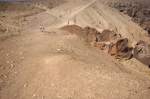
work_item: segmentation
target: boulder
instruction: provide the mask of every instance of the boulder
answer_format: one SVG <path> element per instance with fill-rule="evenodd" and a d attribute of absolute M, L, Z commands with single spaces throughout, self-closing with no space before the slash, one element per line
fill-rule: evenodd
<path fill-rule="evenodd" d="M 94 45 L 94 47 L 96 47 L 100 49 L 101 50 L 107 50 L 107 44 L 104 42 L 95 42 Z"/>
<path fill-rule="evenodd" d="M 107 41 L 105 42 L 110 41 L 111 41 L 115 40 L 122 37 L 121 36 L 121 35 L 114 32 L 106 29 L 105 31 L 104 29 L 100 36 L 98 36 L 98 40 L 99 42 L 102 41 Z"/>
<path fill-rule="evenodd" d="M 117 42 L 110 45 L 108 52 L 109 54 L 116 57 L 117 58 L 124 58 L 128 59 L 132 58 L 132 47 L 129 47 L 128 44 L 128 40 L 126 37 L 125 39 L 121 39 L 117 41 Z"/>
<path fill-rule="evenodd" d="M 67 25 L 61 28 L 62 29 L 71 33 L 76 34 L 82 34 L 83 30 L 83 28 L 77 25 Z"/>
<path fill-rule="evenodd" d="M 87 41 L 90 42 L 97 42 L 97 36 L 101 35 L 99 34 L 101 33 L 94 28 L 90 27 L 85 27 L 84 30 L 84 35 L 85 33 L 87 37 Z"/>
<path fill-rule="evenodd" d="M 147 43 L 143 41 L 139 41 L 136 45 L 134 49 L 133 55 L 136 59 L 140 61 L 144 64 L 150 66 L 150 44 Z"/>

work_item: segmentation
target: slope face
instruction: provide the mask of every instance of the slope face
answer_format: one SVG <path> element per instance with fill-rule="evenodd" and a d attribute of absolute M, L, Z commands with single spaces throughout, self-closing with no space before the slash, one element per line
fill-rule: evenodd
<path fill-rule="evenodd" d="M 27 0 L 23 2 L 26 2 L 30 3 L 34 5 L 39 5 L 44 6 L 50 9 L 55 7 L 61 4 L 65 3 L 66 0 Z"/>
<path fill-rule="evenodd" d="M 150 32 L 150 8 L 149 4 L 150 6 L 150 1 L 148 0 L 120 0 L 110 1 L 106 0 L 107 3 L 111 6 L 118 9 L 119 11 L 124 13 L 130 16 L 131 18 L 132 16 L 133 21 L 137 23 L 142 26 L 143 30 L 144 28 L 149 34 Z"/>
<path fill-rule="evenodd" d="M 146 36 L 146 34 L 144 30 L 142 29 L 136 24 L 128 17 L 120 13 L 114 9 L 113 9 L 102 4 L 101 2 L 97 1 L 89 5 L 85 8 L 82 7 L 78 9 L 78 13 L 75 13 L 75 14 L 72 12 L 74 16 L 68 18 L 67 20 L 71 21 L 70 22 L 70 24 L 77 24 L 84 27 L 88 25 L 92 27 L 94 27 L 101 31 L 104 29 L 109 29 L 121 34 L 122 35 L 125 37 L 129 38 L 129 40 L 131 40 L 132 44 L 135 41 L 139 41 L 140 39 L 145 40 Z M 75 9 L 74 12 L 76 12 Z M 71 13 L 70 14 L 71 16 Z"/>
<path fill-rule="evenodd" d="M 18 0 L 14 1 L 10 1 L 12 2 L 8 1 L 0 1 L 1 9 L 0 8 L 1 11 L 6 10 L 13 10 L 11 11 L 18 10 L 29 10 L 27 11 L 32 10 L 31 7 L 33 8 L 36 6 L 34 5 L 39 5 L 44 6 L 50 9 L 55 7 L 61 4 L 65 3 L 65 0 L 43 0 L 45 1 L 37 0 L 23 0 L 17 1 Z"/>

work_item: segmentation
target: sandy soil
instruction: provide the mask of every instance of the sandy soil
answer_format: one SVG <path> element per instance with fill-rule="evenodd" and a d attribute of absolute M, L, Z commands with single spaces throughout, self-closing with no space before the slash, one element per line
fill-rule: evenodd
<path fill-rule="evenodd" d="M 23 26 L 24 30 L 20 34 L 16 36 L 10 37 L 0 42 L 0 99 L 149 99 L 150 95 L 150 70 L 146 66 L 134 59 L 126 61 L 124 60 L 117 60 L 110 56 L 106 53 L 95 48 L 90 46 L 87 42 L 78 35 L 70 33 L 59 28 L 67 24 L 77 24 L 81 26 L 89 25 L 101 30 L 108 28 L 114 29 L 113 25 L 117 27 L 117 31 L 130 38 L 132 43 L 137 40 L 142 39 L 138 35 L 142 35 L 143 38 L 147 37 L 141 33 L 145 32 L 137 25 L 131 21 L 129 19 L 127 16 L 122 15 L 117 11 L 103 5 L 98 1 L 90 1 L 92 2 L 81 0 L 83 1 L 73 1 L 67 2 L 63 4 L 35 15 L 28 16 L 26 21 Z M 39 26 L 41 25 L 45 27 L 44 32 L 40 32 Z M 103 23 L 99 25 L 96 20 L 99 20 Z M 134 40 L 130 33 L 132 31 L 134 34 Z M 73 21 L 77 18 L 77 22 Z"/>

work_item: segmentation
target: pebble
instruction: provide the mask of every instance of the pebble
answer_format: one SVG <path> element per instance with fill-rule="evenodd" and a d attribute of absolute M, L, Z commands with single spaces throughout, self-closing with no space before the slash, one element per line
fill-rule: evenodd
<path fill-rule="evenodd" d="M 27 83 L 23 85 L 25 89 L 27 86 L 28 88 L 28 84 Z"/>
<path fill-rule="evenodd" d="M 18 74 L 15 70 L 14 74 Z"/>
<path fill-rule="evenodd" d="M 31 95 L 34 97 L 36 97 L 36 94 Z"/>
<path fill-rule="evenodd" d="M 16 66 L 13 64 L 10 65 L 12 69 L 13 68 Z"/>
<path fill-rule="evenodd" d="M 7 78 L 7 76 L 5 75 L 2 76 L 5 78 Z"/>
<path fill-rule="evenodd" d="M 57 51 L 63 51 L 61 49 L 57 49 Z"/>

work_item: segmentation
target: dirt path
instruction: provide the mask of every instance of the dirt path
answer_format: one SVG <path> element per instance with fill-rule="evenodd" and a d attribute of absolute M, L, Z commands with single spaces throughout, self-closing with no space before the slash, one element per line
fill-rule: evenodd
<path fill-rule="evenodd" d="M 61 31 L 52 31 L 44 33 L 37 32 L 28 34 L 17 37 L 15 37 L 1 43 L 1 55 L 3 56 L 0 60 L 2 62 L 9 68 L 9 75 L 10 75 L 7 79 L 5 84 L 8 84 L 0 92 L 1 99 L 45 99 L 49 98 L 56 99 L 60 98 L 63 99 L 91 99 L 91 98 L 95 99 L 99 98 L 108 99 L 108 98 L 115 99 L 129 99 L 127 98 L 135 99 L 140 96 L 144 99 L 149 99 L 142 96 L 148 97 L 150 92 L 149 87 L 150 80 L 148 79 L 146 75 L 144 76 L 139 73 L 134 72 L 127 69 L 122 65 L 118 63 L 112 58 L 101 52 L 88 46 L 84 41 L 77 36 Z"/>

